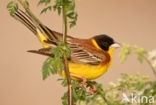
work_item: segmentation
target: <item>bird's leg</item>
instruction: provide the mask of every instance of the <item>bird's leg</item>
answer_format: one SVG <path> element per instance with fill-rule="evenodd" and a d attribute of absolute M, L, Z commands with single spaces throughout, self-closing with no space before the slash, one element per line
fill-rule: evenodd
<path fill-rule="evenodd" d="M 94 83 L 92 84 L 89 83 L 89 81 L 87 81 L 87 79 L 81 76 L 71 73 L 70 72 L 71 77 L 78 79 L 80 83 L 80 85 L 79 85 L 81 88 L 85 88 L 86 90 L 86 92 L 89 92 L 87 93 L 91 95 L 97 92 L 97 88 Z"/>
<path fill-rule="evenodd" d="M 88 94 L 90 94 L 91 95 L 96 93 L 97 92 L 97 88 L 96 83 L 95 81 L 87 81 L 87 88 Z"/>
<path fill-rule="evenodd" d="M 71 77 L 75 78 L 79 80 L 80 84 L 81 87 L 85 87 L 86 89 L 87 83 L 87 79 L 81 76 L 71 73 L 70 72 Z"/>
<path fill-rule="evenodd" d="M 89 86 L 88 94 L 89 93 L 91 95 L 97 92 L 97 89 L 95 85 L 91 86 Z"/>

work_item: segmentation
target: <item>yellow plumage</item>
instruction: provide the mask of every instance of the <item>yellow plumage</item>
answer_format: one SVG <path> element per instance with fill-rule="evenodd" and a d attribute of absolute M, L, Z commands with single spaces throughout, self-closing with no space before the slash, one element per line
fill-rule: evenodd
<path fill-rule="evenodd" d="M 88 80 L 96 79 L 97 78 L 104 74 L 107 70 L 107 69 L 110 65 L 110 63 L 109 63 L 105 65 L 99 65 L 93 66 L 95 65 L 81 64 L 69 63 L 69 70 L 71 74 L 71 76 L 74 75 L 76 77 L 84 78 Z"/>
<path fill-rule="evenodd" d="M 44 49 L 45 48 L 49 48 L 50 47 L 49 44 L 45 43 L 46 39 L 47 41 L 46 35 L 45 35 L 38 29 L 36 29 L 38 34 L 37 33 L 38 38 L 41 43 Z"/>

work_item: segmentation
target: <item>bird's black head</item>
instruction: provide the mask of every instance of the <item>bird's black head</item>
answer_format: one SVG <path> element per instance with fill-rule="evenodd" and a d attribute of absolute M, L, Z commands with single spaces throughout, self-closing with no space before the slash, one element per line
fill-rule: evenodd
<path fill-rule="evenodd" d="M 114 38 L 109 37 L 108 35 L 102 34 L 103 35 L 98 35 L 94 37 L 94 38 L 99 46 L 101 48 L 105 51 L 108 51 L 110 46 L 115 43 L 113 39 Z"/>

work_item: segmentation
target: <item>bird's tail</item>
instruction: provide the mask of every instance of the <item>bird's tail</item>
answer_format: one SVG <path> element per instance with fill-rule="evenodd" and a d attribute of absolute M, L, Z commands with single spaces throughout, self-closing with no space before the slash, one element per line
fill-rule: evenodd
<path fill-rule="evenodd" d="M 24 25 L 32 32 L 33 32 L 34 35 L 37 36 L 37 37 L 40 41 L 42 44 L 44 48 L 48 48 L 49 46 L 49 43 L 48 42 L 52 43 L 50 45 L 54 44 L 52 45 L 54 45 L 58 44 L 55 42 L 58 42 L 62 40 L 62 34 L 58 32 L 51 30 L 46 26 L 42 24 L 40 20 L 30 11 L 30 8 L 29 11 L 24 8 L 26 10 L 24 11 L 18 8 L 13 14 L 11 14 L 12 17 L 23 24 Z"/>

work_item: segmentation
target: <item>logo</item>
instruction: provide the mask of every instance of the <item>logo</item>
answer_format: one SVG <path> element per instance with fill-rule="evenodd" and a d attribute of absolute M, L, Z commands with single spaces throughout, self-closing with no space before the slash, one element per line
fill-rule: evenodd
<path fill-rule="evenodd" d="M 137 104 L 146 103 L 150 103 L 151 104 L 155 102 L 154 97 L 152 96 L 146 96 L 140 95 L 133 93 L 132 93 L 128 95 L 124 93 L 122 95 L 122 102 L 125 103 L 133 103 Z"/>

